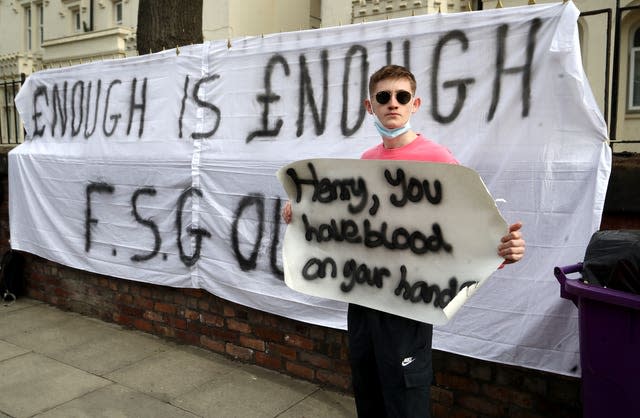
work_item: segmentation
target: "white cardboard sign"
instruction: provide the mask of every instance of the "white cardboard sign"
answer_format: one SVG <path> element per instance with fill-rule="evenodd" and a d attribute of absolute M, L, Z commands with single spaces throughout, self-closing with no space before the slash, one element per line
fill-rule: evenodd
<path fill-rule="evenodd" d="M 482 283 L 502 262 L 496 251 L 501 237 L 506 234 L 508 227 L 478 174 L 470 168 L 449 164 L 417 162 L 344 159 L 311 159 L 294 162 L 280 169 L 278 175 L 292 203 L 293 219 L 286 231 L 283 257 L 285 282 L 289 287 L 302 293 L 366 306 L 420 321 L 439 325 L 447 322 Z"/>

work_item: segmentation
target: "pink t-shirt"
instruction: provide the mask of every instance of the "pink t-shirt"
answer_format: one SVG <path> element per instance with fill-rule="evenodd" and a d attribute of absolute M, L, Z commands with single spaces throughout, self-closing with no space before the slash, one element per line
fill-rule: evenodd
<path fill-rule="evenodd" d="M 445 147 L 427 139 L 419 134 L 413 141 L 406 145 L 398 148 L 388 149 L 384 147 L 383 143 L 367 150 L 362 154 L 361 159 L 388 160 L 407 160 L 458 164 L 452 153 Z"/>

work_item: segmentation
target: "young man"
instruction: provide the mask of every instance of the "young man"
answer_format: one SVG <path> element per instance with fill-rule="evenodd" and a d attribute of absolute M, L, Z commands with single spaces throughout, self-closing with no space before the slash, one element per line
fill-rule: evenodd
<path fill-rule="evenodd" d="M 350 359 L 354 392 L 358 416 L 362 418 L 378 417 L 423 418 L 430 416 L 430 389 L 433 374 L 431 361 L 432 325 L 401 317 L 350 303 L 348 310 L 348 326 Z M 410 118 L 421 106 L 421 98 L 415 97 L 416 83 L 414 75 L 404 67 L 389 64 L 375 72 L 370 78 L 369 87 L 370 98 L 365 100 L 366 109 L 374 118 L 374 123 L 382 138 L 382 143 L 364 152 L 361 159 L 371 159 L 414 160 L 458 164 L 449 150 L 425 138 L 411 129 Z M 518 261 L 524 256 L 525 244 L 520 231 L 522 223 L 514 223 L 498 245 L 498 253 L 508 264 Z M 287 203 L 283 211 L 283 218 L 287 224 L 291 221 L 291 205 Z"/>

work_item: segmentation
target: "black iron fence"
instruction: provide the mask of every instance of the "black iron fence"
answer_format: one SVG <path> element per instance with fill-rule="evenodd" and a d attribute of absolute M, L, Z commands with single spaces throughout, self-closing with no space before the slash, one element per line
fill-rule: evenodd
<path fill-rule="evenodd" d="M 6 78 L 0 79 L 0 144 L 16 144 L 21 143 L 24 137 L 24 131 L 18 114 L 16 110 L 14 99 L 26 78 L 25 74 L 21 74 L 19 78 Z"/>

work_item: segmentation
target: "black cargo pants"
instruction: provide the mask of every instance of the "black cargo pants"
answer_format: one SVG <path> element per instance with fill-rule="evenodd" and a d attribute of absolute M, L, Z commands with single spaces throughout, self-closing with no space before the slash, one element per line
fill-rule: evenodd
<path fill-rule="evenodd" d="M 432 325 L 405 318 L 350 303 L 348 313 L 348 327 L 350 359 L 357 412 L 360 418 L 384 417 L 389 418 L 430 418 L 430 388 L 433 376 L 431 351 L 432 337 Z"/>

